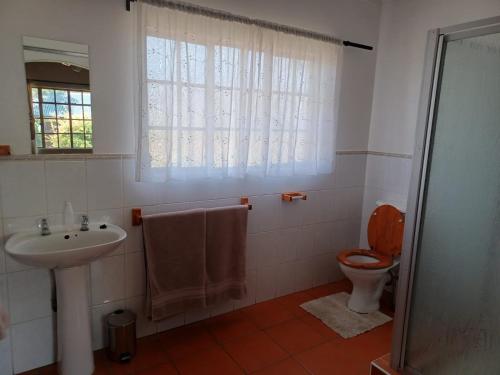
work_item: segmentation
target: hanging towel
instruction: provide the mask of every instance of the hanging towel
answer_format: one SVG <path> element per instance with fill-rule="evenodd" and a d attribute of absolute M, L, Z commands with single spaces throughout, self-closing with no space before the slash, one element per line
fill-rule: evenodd
<path fill-rule="evenodd" d="M 219 208 L 207 209 L 206 214 L 206 269 L 207 277 L 206 281 L 207 305 L 211 305 L 233 299 L 243 299 L 246 295 L 246 267 L 245 263 L 246 253 L 247 219 L 249 209 L 245 206 L 239 205 Z"/>
<path fill-rule="evenodd" d="M 1 306 L 0 307 L 0 340 L 1 340 L 6 337 L 7 333 L 7 330 L 9 322 L 8 315 L 5 309 Z"/>
<path fill-rule="evenodd" d="M 206 283 L 205 260 L 206 217 L 204 208 L 194 210 L 143 216 L 143 229 L 147 270 L 147 311 L 150 318 L 154 321 L 159 321 L 190 309 L 205 307 L 206 303 L 205 287 Z"/>

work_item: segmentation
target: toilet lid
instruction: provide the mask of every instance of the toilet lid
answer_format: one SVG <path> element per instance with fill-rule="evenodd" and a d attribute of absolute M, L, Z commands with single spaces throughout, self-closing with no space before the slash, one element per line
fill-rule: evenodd
<path fill-rule="evenodd" d="M 381 254 L 392 256 L 398 255 L 401 253 L 404 225 L 404 217 L 402 213 L 392 205 L 383 205 L 376 208 L 371 215 L 368 225 L 368 242 L 371 249 Z"/>

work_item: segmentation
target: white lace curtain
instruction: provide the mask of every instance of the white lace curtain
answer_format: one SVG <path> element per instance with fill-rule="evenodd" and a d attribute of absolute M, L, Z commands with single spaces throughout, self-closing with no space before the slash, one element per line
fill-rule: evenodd
<path fill-rule="evenodd" d="M 139 98 L 140 104 L 138 147 L 138 178 L 144 181 L 217 177 L 242 177 L 246 175 L 277 176 L 328 173 L 333 171 L 337 122 L 337 95 L 340 75 L 341 47 L 335 44 L 289 34 L 251 25 L 138 3 Z"/>

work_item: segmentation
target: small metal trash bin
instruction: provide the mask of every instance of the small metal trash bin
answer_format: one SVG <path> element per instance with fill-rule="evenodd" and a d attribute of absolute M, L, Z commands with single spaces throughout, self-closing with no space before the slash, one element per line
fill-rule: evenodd
<path fill-rule="evenodd" d="M 128 362 L 133 358 L 136 352 L 136 316 L 132 311 L 120 309 L 111 313 L 107 316 L 105 321 L 108 337 L 108 342 L 107 355 L 109 359 L 118 362 Z"/>

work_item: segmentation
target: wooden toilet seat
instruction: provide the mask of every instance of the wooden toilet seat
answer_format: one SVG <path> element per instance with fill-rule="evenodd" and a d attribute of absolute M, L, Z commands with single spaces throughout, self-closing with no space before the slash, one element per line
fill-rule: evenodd
<path fill-rule="evenodd" d="M 356 249 L 344 250 L 337 255 L 337 260 L 344 265 L 350 267 L 360 269 L 380 269 L 390 267 L 393 263 L 393 257 L 401 254 L 404 225 L 404 216 L 399 210 L 390 205 L 383 205 L 376 208 L 371 215 L 368 225 L 368 240 L 371 250 L 363 249 Z M 357 262 L 348 258 L 355 255 L 372 257 L 378 260 L 378 262 Z"/>
<path fill-rule="evenodd" d="M 350 250 L 345 250 L 337 255 L 337 260 L 344 265 L 349 267 L 361 269 L 380 269 L 390 267 L 393 263 L 392 257 L 386 256 L 378 253 L 374 251 L 363 249 L 352 249 Z M 348 258 L 356 255 L 369 257 L 374 258 L 378 260 L 378 262 L 357 262 Z"/>

